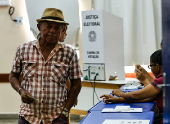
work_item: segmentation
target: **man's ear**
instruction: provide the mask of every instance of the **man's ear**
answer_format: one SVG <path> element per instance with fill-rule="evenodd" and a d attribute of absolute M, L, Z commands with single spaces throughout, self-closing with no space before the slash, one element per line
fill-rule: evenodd
<path fill-rule="evenodd" d="M 37 27 L 40 32 L 40 24 L 37 24 Z"/>
<path fill-rule="evenodd" d="M 160 70 L 160 65 L 156 64 L 158 70 Z"/>

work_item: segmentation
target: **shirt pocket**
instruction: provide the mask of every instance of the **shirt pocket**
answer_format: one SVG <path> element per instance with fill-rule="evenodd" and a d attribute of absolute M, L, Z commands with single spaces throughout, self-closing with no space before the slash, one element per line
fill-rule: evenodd
<path fill-rule="evenodd" d="M 34 77 L 34 76 L 36 69 L 36 63 L 38 62 L 34 61 L 23 61 L 23 72 L 22 70 L 23 75 L 23 79 L 28 79 L 32 77 Z"/>
<path fill-rule="evenodd" d="M 52 67 L 51 77 L 56 81 L 53 82 L 57 82 L 64 86 L 65 86 L 66 82 L 68 78 L 68 69 L 69 69 L 68 65 L 67 65 L 63 63 L 57 64 L 59 63 L 55 63 Z"/>

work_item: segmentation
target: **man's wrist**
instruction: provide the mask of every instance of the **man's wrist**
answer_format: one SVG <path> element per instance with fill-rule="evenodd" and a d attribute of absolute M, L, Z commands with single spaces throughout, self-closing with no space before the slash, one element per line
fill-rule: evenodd
<path fill-rule="evenodd" d="M 124 96 L 122 95 L 126 92 L 122 92 L 121 95 L 122 98 Z"/>
<path fill-rule="evenodd" d="M 69 110 L 65 108 L 62 109 L 64 110 L 60 113 L 62 114 L 66 117 L 68 118 L 69 116 Z"/>
<path fill-rule="evenodd" d="M 24 88 L 19 88 L 18 91 L 18 92 L 21 96 L 20 91 Z"/>
<path fill-rule="evenodd" d="M 63 111 L 70 112 L 67 108 L 63 108 Z"/>

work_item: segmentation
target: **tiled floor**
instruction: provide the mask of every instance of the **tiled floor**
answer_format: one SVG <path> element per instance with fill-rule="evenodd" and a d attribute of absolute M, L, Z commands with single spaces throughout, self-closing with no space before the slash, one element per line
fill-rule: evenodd
<path fill-rule="evenodd" d="M 18 114 L 0 114 L 0 124 L 18 124 Z M 74 115 L 75 114 L 70 114 L 70 118 L 71 118 L 70 124 L 79 124 L 79 123 L 84 116 Z"/>
<path fill-rule="evenodd" d="M 0 119 L 0 124 L 17 124 L 17 119 Z"/>
<path fill-rule="evenodd" d="M 17 124 L 18 122 L 18 120 L 16 119 L 0 119 L 0 124 Z M 70 124 L 78 124 L 80 122 L 77 120 L 72 120 Z"/>

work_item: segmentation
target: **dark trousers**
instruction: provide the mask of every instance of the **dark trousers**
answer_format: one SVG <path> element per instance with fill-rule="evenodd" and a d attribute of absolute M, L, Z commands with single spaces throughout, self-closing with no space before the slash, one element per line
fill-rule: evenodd
<path fill-rule="evenodd" d="M 59 118 L 57 118 L 53 120 L 52 124 L 69 124 L 69 121 L 66 121 Z M 30 124 L 24 117 L 20 116 L 19 115 L 18 124 Z M 42 120 L 40 123 L 41 124 L 43 124 Z"/>
<path fill-rule="evenodd" d="M 162 124 L 163 116 L 163 114 L 161 112 L 160 114 L 154 117 L 154 124 Z"/>

